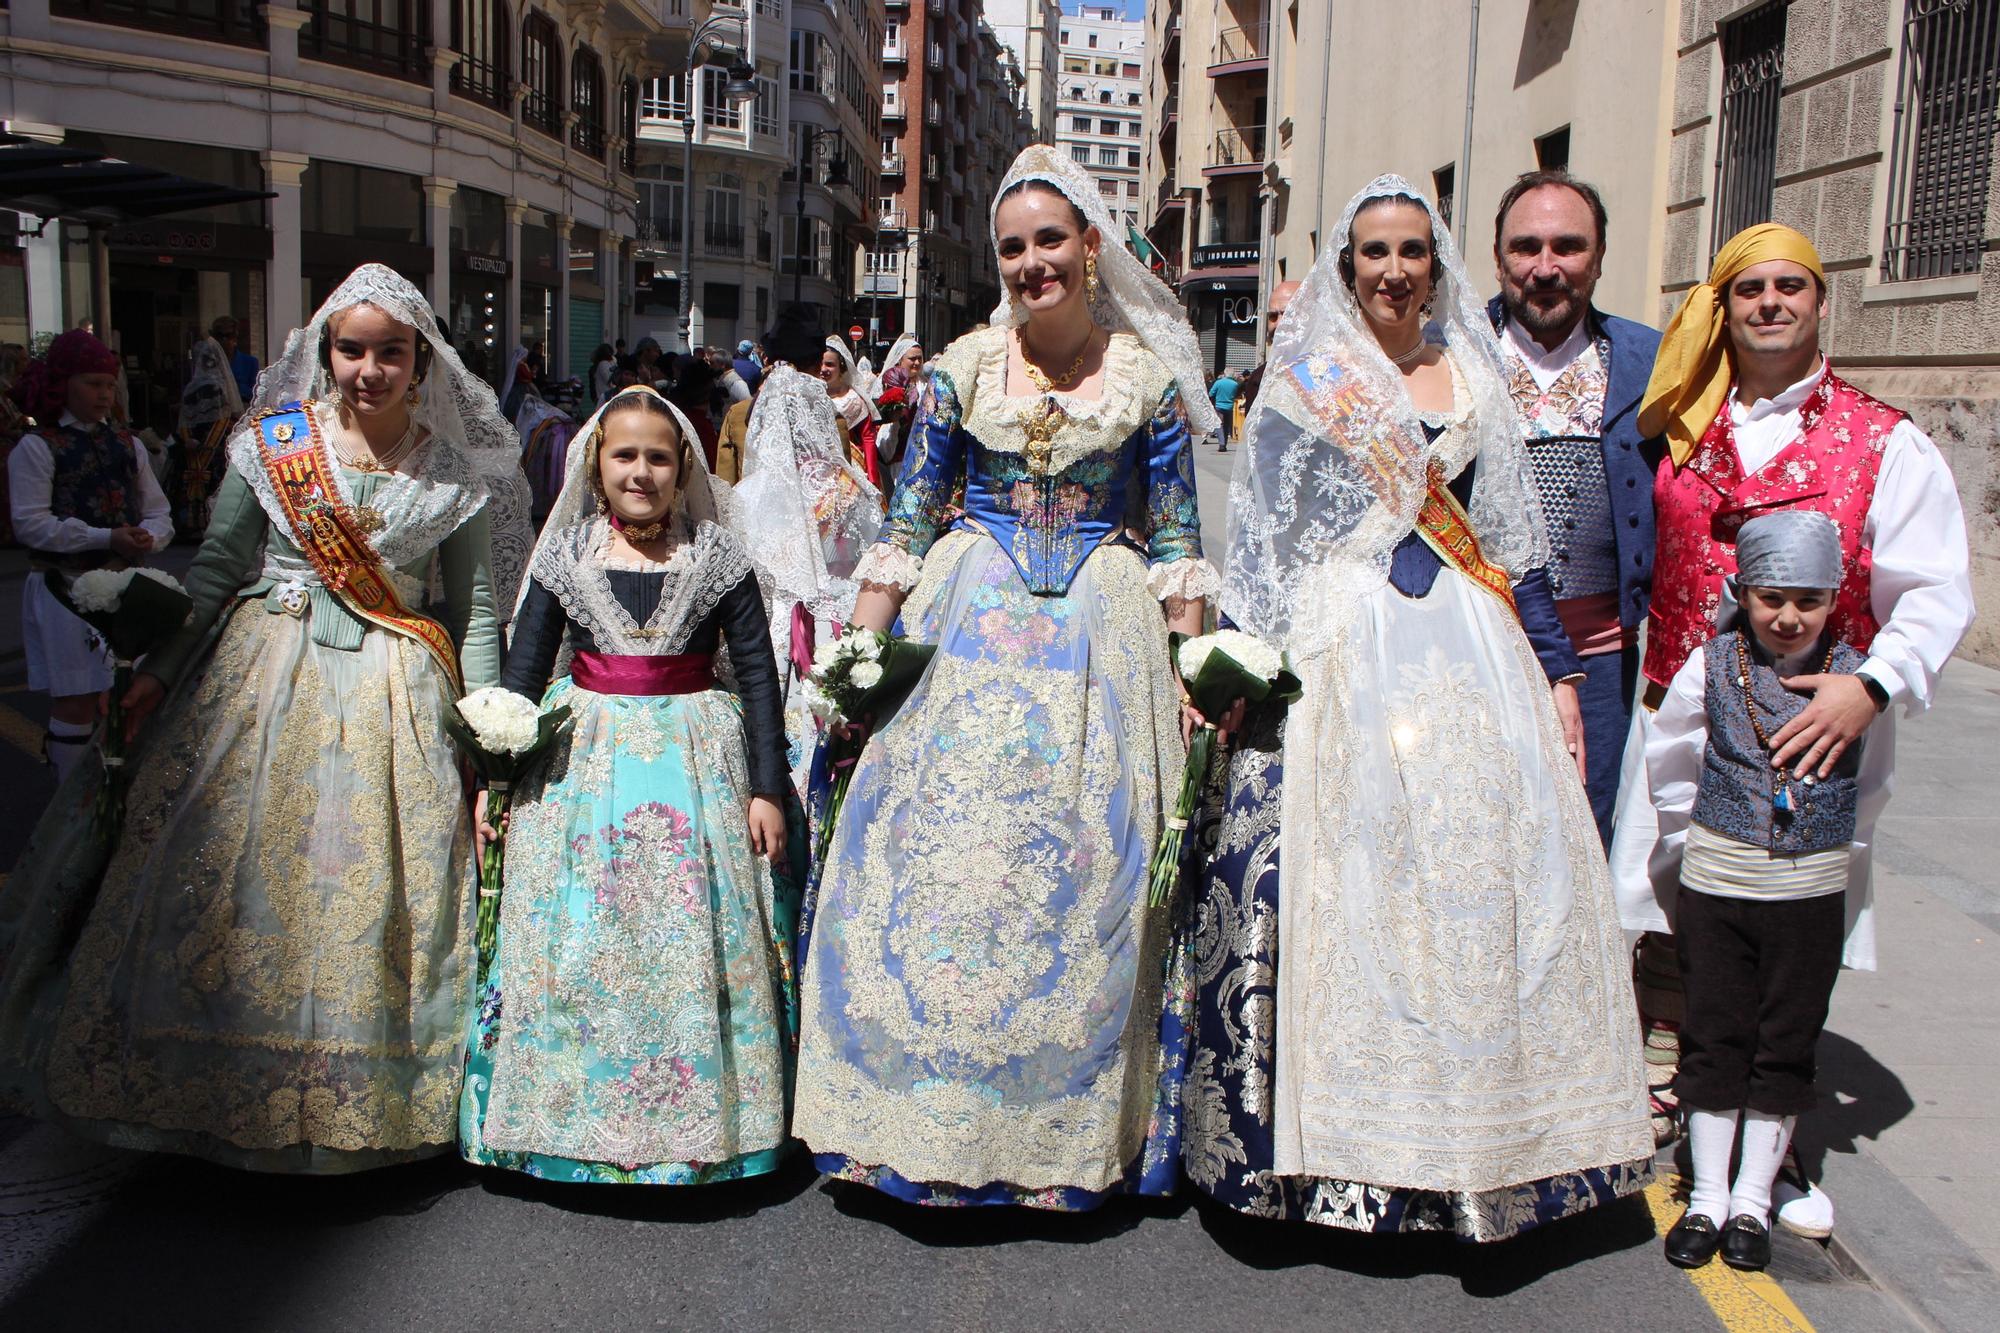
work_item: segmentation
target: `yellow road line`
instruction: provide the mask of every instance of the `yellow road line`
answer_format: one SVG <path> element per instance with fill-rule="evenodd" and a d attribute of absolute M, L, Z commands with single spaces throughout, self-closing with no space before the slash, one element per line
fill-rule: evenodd
<path fill-rule="evenodd" d="M 1719 1256 L 1703 1268 L 1683 1270 L 1725 1329 L 1733 1333 L 1814 1333 L 1812 1324 L 1768 1273 L 1743 1273 L 1724 1264 Z M 1680 1182 L 1674 1175 L 1661 1175 L 1643 1191 L 1658 1235 L 1662 1239 L 1680 1218 L 1684 1205 L 1675 1198 Z"/>
<path fill-rule="evenodd" d="M 43 757 L 43 740 L 44 730 L 10 707 L 0 704 L 0 741 L 5 743 L 38 760 Z"/>

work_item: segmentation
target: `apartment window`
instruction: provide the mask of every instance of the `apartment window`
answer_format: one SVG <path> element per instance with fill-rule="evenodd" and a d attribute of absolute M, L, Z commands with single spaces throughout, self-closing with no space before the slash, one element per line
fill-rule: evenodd
<path fill-rule="evenodd" d="M 1099 99 L 1102 104 L 1109 105 L 1112 101 L 1112 91 L 1108 90 L 1100 90 Z"/>
<path fill-rule="evenodd" d="M 1072 124 L 1072 132 L 1086 134 L 1091 133 L 1093 129 L 1093 121 L 1087 117 L 1073 117 Z"/>
<path fill-rule="evenodd" d="M 683 186 L 679 181 L 642 180 L 638 183 L 641 239 L 677 242 L 681 235 L 683 210 Z"/>
<path fill-rule="evenodd" d="M 791 91 L 799 92 L 822 93 L 820 78 L 821 38 L 816 33 L 794 29 L 790 36 L 790 57 L 789 74 Z"/>
<path fill-rule="evenodd" d="M 1141 122 L 1135 121 L 1131 121 L 1127 123 L 1127 130 L 1129 137 L 1142 137 L 1143 131 Z"/>
<path fill-rule="evenodd" d="M 547 16 L 537 13 L 528 16 L 523 25 L 522 74 L 527 91 L 522 104 L 524 122 L 550 136 L 558 134 L 562 117 L 561 90 L 561 51 L 555 26 Z"/>
<path fill-rule="evenodd" d="M 1140 186 L 1138 180 L 1126 180 L 1125 192 L 1128 198 L 1136 198 L 1139 193 Z"/>
<path fill-rule="evenodd" d="M 1536 157 L 1538 168 L 1545 171 L 1567 171 L 1570 157 L 1570 127 L 1566 125 L 1535 139 Z"/>
<path fill-rule="evenodd" d="M 742 217 L 742 196 L 738 190 L 709 188 L 705 193 L 704 247 L 711 253 L 739 255 L 743 252 L 744 232 Z"/>
<path fill-rule="evenodd" d="M 1455 164 L 1448 164 L 1433 171 L 1433 189 L 1439 215 L 1447 230 L 1452 227 L 1455 187 Z"/>
<path fill-rule="evenodd" d="M 1979 271 L 1995 131 L 2000 125 L 2000 4 L 1974 0 L 1970 3 L 1920 3 L 1908 5 L 1903 23 L 1882 275 L 1888 281 L 1946 276 Z"/>
<path fill-rule="evenodd" d="M 449 74 L 452 92 L 503 110 L 508 109 L 510 26 L 505 0 L 455 0 L 453 11 L 452 49 L 461 55 Z"/>
<path fill-rule="evenodd" d="M 1073 160 L 1079 163 L 1088 164 L 1090 157 L 1090 148 L 1085 145 L 1071 145 L 1071 153 Z"/>
<path fill-rule="evenodd" d="M 704 282 L 702 306 L 704 319 L 733 322 L 740 317 L 741 307 L 740 297 L 741 289 L 738 284 Z"/>
<path fill-rule="evenodd" d="M 1087 49 L 1096 49 L 1098 45 L 1098 34 L 1091 33 L 1087 35 Z"/>
<path fill-rule="evenodd" d="M 647 119 L 679 120 L 685 115 L 686 104 L 681 75 L 676 74 L 649 79 L 643 84 L 640 105 L 640 115 Z"/>
<path fill-rule="evenodd" d="M 587 48 L 579 48 L 572 59 L 571 104 L 578 116 L 570 137 L 572 146 L 591 157 L 603 160 L 605 137 L 604 76 L 599 58 Z"/>
<path fill-rule="evenodd" d="M 1779 120 L 1787 5 L 1785 0 L 1774 0 L 1729 23 L 1721 33 L 1723 89 L 1711 247 L 1714 251 L 1744 227 L 1770 219 L 1775 180 L 1775 154 Z"/>
<path fill-rule="evenodd" d="M 1141 105 L 1141 94 L 1137 92 L 1130 92 L 1127 96 L 1127 104 L 1131 106 L 1137 106 Z"/>
<path fill-rule="evenodd" d="M 1101 196 L 1110 197 L 1115 196 L 1118 192 L 1120 182 L 1109 178 L 1097 178 L 1098 191 Z"/>
<path fill-rule="evenodd" d="M 1128 150 L 1126 155 L 1128 167 L 1137 168 L 1141 166 L 1141 153 L 1137 150 Z"/>
<path fill-rule="evenodd" d="M 297 37 L 300 54 L 309 58 L 366 69 L 405 79 L 428 81 L 431 68 L 425 48 L 431 43 L 430 7 L 427 3 L 406 8 L 401 0 L 306 0 L 297 6 L 311 16 Z"/>
<path fill-rule="evenodd" d="M 724 70 L 704 66 L 702 73 L 702 95 L 701 122 L 707 126 L 729 129 L 740 129 L 743 124 L 743 108 L 727 99 L 723 92 L 728 79 Z"/>
<path fill-rule="evenodd" d="M 1061 30 L 1060 35 L 1060 45 L 1069 45 L 1071 41 L 1070 31 L 1066 30 Z"/>
<path fill-rule="evenodd" d="M 1119 151 L 1114 148 L 1099 148 L 1097 152 L 1097 160 L 1099 165 L 1114 166 L 1118 164 L 1119 158 Z"/>
<path fill-rule="evenodd" d="M 256 0 L 51 0 L 50 10 L 57 15 L 133 27 L 161 29 L 171 33 L 262 47 L 267 36 Z"/>
<path fill-rule="evenodd" d="M 754 131 L 761 135 L 777 136 L 780 131 L 779 108 L 779 87 L 774 79 L 759 77 L 757 81 L 758 96 L 754 106 Z"/>

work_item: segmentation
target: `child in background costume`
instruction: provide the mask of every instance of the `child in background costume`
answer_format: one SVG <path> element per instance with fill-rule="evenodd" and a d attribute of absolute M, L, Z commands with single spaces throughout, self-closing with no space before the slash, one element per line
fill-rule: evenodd
<path fill-rule="evenodd" d="M 1683 664 L 1658 711 L 1645 755 L 1665 851 L 1681 856 L 1675 939 L 1687 1006 L 1675 1091 L 1688 1116 L 1694 1180 L 1689 1209 L 1664 1242 L 1668 1261 L 1685 1268 L 1705 1265 L 1719 1249 L 1730 1266 L 1756 1272 L 1769 1263 L 1772 1190 L 1798 1115 L 1814 1105 L 1814 1049 L 1826 1017 L 1847 927 L 1848 862 L 1860 794 L 1860 743 L 1806 773 L 1772 769 L 1769 740 L 1810 701 L 1785 682 L 1814 673 L 1852 673 L 1866 658 L 1826 628 L 1843 572 L 1838 526 L 1812 510 L 1784 510 L 1750 519 L 1737 537 L 1738 574 L 1727 582 L 1718 635 Z M 1728 1172 L 1740 1119 L 1742 1158 L 1733 1183 Z"/>
<path fill-rule="evenodd" d="M 534 556 L 503 682 L 509 690 L 572 712 L 545 765 L 529 773 L 510 816 L 497 952 L 473 1022 L 461 1116 L 461 1152 L 470 1161 L 567 1181 L 696 1184 L 768 1173 L 786 1144 L 796 1008 L 792 958 L 804 830 L 786 830 L 790 798 L 780 685 L 760 590 L 744 543 L 721 522 L 729 491 L 712 486 L 691 424 L 650 387 L 613 396 L 572 447 L 565 484 Z M 573 657 L 567 674 L 548 685 L 566 634 Z M 726 648 L 735 691 L 716 680 L 717 653 Z"/>
<path fill-rule="evenodd" d="M 29 687 L 52 696 L 46 752 L 60 779 L 75 765 L 96 726 L 100 696 L 114 681 L 110 655 L 92 629 L 56 601 L 47 582 L 97 568 L 138 566 L 173 540 L 170 506 L 138 442 L 113 424 L 118 368 L 116 353 L 80 328 L 57 337 L 44 357 L 30 364 L 14 390 L 21 407 L 35 418 L 38 428 L 23 435 L 7 457 L 11 517 L 15 538 L 30 551 L 32 570 L 23 586 L 22 615 Z"/>

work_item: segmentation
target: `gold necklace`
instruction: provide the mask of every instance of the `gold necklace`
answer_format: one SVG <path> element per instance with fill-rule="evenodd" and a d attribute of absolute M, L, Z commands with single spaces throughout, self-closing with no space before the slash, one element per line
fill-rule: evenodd
<path fill-rule="evenodd" d="M 1044 394 L 1057 392 L 1057 385 L 1072 385 L 1080 376 L 1085 362 L 1095 342 L 1095 329 L 1087 337 L 1079 354 L 1061 376 L 1053 377 L 1046 374 L 1030 355 L 1024 335 L 1018 339 L 1024 369 L 1033 384 Z"/>
<path fill-rule="evenodd" d="M 665 526 L 665 518 L 641 525 L 622 521 L 619 530 L 627 541 L 634 544 L 651 542 L 659 537 Z"/>
<path fill-rule="evenodd" d="M 371 447 L 368 456 L 363 457 L 354 455 L 336 445 L 335 451 L 342 463 L 358 471 L 370 474 L 392 472 L 408 453 L 414 442 L 417 430 L 417 424 L 413 416 L 396 443 L 388 451 L 377 453 Z"/>

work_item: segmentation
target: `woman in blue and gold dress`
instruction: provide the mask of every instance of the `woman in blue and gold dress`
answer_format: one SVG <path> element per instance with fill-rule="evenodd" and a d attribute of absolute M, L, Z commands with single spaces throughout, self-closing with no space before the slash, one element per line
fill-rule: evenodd
<path fill-rule="evenodd" d="M 916 1203 L 1087 1208 L 1114 1192 L 1168 1193 L 1176 1181 L 1178 1094 L 1188 1000 L 1175 912 L 1145 906 L 1148 865 L 1184 764 L 1179 685 L 1168 656 L 1168 628 L 1196 631 L 1218 577 L 1201 555 L 1190 436 L 1214 432 L 1191 335 L 1166 289 L 1115 243 L 1092 182 L 1052 148 L 1033 146 L 1016 161 L 994 207 L 994 238 L 1006 300 L 991 326 L 952 344 L 925 394 L 883 537 L 859 565 L 855 623 L 886 630 L 899 612 L 908 635 L 938 648 L 909 702 L 867 742 L 827 854 L 801 989 L 801 1046 L 794 1128 L 825 1171 Z"/>

